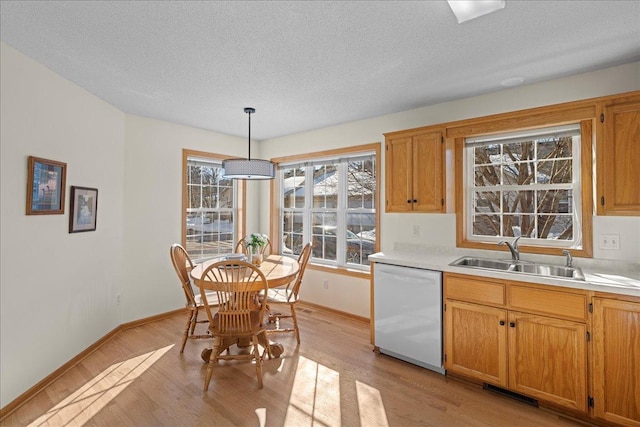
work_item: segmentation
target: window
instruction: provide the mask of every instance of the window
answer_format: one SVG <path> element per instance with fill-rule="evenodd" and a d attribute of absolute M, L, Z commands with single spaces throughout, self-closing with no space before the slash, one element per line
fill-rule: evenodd
<path fill-rule="evenodd" d="M 366 152 L 342 151 L 334 157 L 311 155 L 303 161 L 279 163 L 278 167 L 281 238 L 279 245 L 282 254 L 299 254 L 305 243 L 311 241 L 313 246 L 311 258 L 313 263 L 350 268 L 369 265 L 368 255 L 376 252 L 377 201 L 378 193 L 376 155 L 379 145 L 375 145 L 375 150 L 370 147 Z"/>
<path fill-rule="evenodd" d="M 199 152 L 197 153 L 184 150 L 183 220 L 185 225 L 183 236 L 183 244 L 192 259 L 199 260 L 233 252 L 235 243 L 237 239 L 238 221 L 238 186 L 237 181 L 223 178 L 222 160 L 214 155 Z"/>
<path fill-rule="evenodd" d="M 472 242 L 493 242 L 521 236 L 520 244 L 549 247 L 572 248 L 582 248 L 581 151 L 581 135 L 580 124 L 570 126 L 539 128 L 524 132 L 493 135 L 477 138 L 466 138 L 464 152 L 465 174 L 465 205 L 469 207 L 465 212 L 466 239 Z"/>

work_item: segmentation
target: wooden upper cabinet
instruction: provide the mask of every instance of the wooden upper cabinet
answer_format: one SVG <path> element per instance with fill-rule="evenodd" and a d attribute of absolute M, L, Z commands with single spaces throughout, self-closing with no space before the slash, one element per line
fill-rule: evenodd
<path fill-rule="evenodd" d="M 385 160 L 385 176 L 386 212 L 444 212 L 443 172 L 444 150 L 443 135 L 441 131 L 411 131 L 385 134 L 386 155 Z"/>
<path fill-rule="evenodd" d="M 600 138 L 597 142 L 597 172 L 598 188 L 597 209 L 599 215 L 640 215 L 640 93 L 611 100 L 603 104 L 600 119 L 601 127 Z"/>
<path fill-rule="evenodd" d="M 386 169 L 385 174 L 386 212 L 398 212 L 411 211 L 413 207 L 412 202 L 413 192 L 412 188 L 413 184 L 412 172 L 413 166 L 411 158 L 412 154 L 412 137 L 402 138 L 387 139 L 385 152 Z"/>

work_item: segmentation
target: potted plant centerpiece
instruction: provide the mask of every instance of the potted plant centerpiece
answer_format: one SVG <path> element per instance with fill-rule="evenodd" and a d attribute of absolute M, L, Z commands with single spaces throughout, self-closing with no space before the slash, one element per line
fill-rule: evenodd
<path fill-rule="evenodd" d="M 253 233 L 247 238 L 245 243 L 251 258 L 251 262 L 259 266 L 262 262 L 263 258 L 263 249 L 268 242 L 268 238 L 265 234 Z"/>

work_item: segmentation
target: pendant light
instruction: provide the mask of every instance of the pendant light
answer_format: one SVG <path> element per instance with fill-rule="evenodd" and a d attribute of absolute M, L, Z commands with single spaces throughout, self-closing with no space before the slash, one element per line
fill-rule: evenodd
<path fill-rule="evenodd" d="M 262 180 L 267 179 L 273 179 L 275 176 L 275 165 L 271 162 L 267 160 L 257 159 L 251 159 L 250 154 L 251 132 L 251 114 L 255 113 L 255 108 L 248 107 L 243 110 L 249 115 L 248 152 L 248 159 L 229 159 L 223 160 L 222 167 L 224 170 L 224 177 L 234 179 Z"/>

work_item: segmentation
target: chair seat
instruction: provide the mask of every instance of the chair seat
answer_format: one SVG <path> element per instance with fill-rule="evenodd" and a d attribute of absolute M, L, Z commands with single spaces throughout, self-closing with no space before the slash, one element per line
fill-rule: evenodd
<path fill-rule="evenodd" d="M 293 291 L 283 288 L 274 288 L 269 290 L 267 293 L 267 303 L 284 303 L 282 304 L 297 302 L 297 297 Z"/>
<path fill-rule="evenodd" d="M 217 293 L 215 292 L 206 292 L 206 297 L 208 302 L 210 306 L 214 306 L 218 305 L 218 300 Z M 198 306 L 202 306 L 203 304 L 202 299 L 202 295 L 198 294 L 194 296 L 194 298 L 197 305 Z"/>

